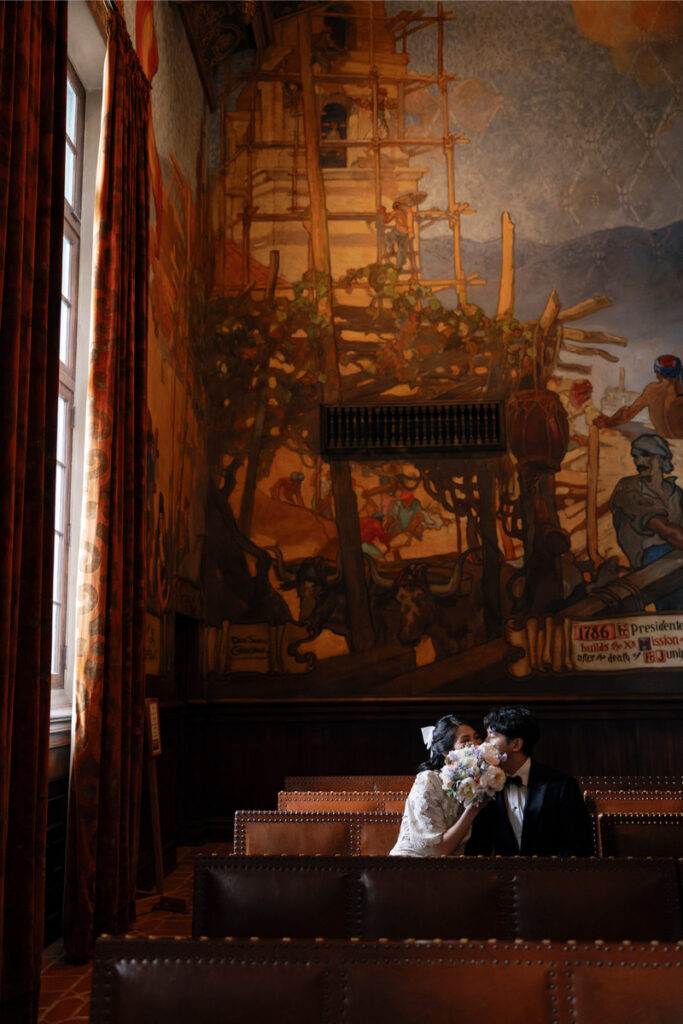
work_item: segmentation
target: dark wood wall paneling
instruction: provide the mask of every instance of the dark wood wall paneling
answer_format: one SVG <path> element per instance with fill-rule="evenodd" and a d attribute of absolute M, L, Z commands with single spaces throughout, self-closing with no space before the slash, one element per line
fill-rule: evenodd
<path fill-rule="evenodd" d="M 69 722 L 61 720 L 54 723 L 51 729 L 48 768 L 48 797 L 47 820 L 44 943 L 48 946 L 62 934 L 62 910 L 65 864 L 67 804 L 70 758 L 70 740 L 71 728 Z"/>
<path fill-rule="evenodd" d="M 189 698 L 186 702 L 161 698 L 163 755 L 158 759 L 160 804 L 165 853 L 170 865 L 176 842 L 231 841 L 233 812 L 240 808 L 274 808 L 285 776 L 308 774 L 411 774 L 425 755 L 419 727 L 433 723 L 441 714 L 455 712 L 479 722 L 492 704 L 511 700 L 509 693 L 482 697 L 467 695 L 439 700 L 280 701 Z M 574 774 L 677 774 L 683 761 L 683 699 L 670 695 L 653 696 L 569 695 L 566 685 L 563 694 L 542 696 L 521 692 L 516 699 L 532 708 L 541 722 L 542 736 L 535 755 L 542 761 Z M 143 802 L 143 818 L 148 817 L 148 805 Z"/>

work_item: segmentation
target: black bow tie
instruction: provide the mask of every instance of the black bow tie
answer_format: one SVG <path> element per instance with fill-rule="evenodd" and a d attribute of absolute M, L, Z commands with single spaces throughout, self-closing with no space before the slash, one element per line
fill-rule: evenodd
<path fill-rule="evenodd" d="M 520 787 L 524 784 L 521 776 L 516 775 L 507 777 L 506 781 L 506 785 L 512 784 L 512 785 Z"/>

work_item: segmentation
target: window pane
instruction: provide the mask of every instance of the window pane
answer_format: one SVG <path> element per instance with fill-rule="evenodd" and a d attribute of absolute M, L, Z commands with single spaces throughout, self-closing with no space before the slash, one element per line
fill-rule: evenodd
<path fill-rule="evenodd" d="M 72 208 L 74 207 L 74 191 L 75 169 L 75 154 L 67 143 L 65 157 L 65 198 Z"/>
<path fill-rule="evenodd" d="M 53 675 L 59 675 L 61 671 L 61 605 L 57 604 L 53 604 L 52 627 L 52 664 L 51 671 Z"/>
<path fill-rule="evenodd" d="M 69 305 L 62 298 L 60 329 L 60 349 L 59 358 L 65 365 L 69 365 L 69 348 L 70 334 L 71 312 Z"/>
<path fill-rule="evenodd" d="M 72 142 L 76 143 L 76 126 L 77 104 L 77 95 L 70 80 L 67 78 L 67 97 L 66 126 L 67 136 Z"/>
<path fill-rule="evenodd" d="M 71 261 L 73 245 L 68 238 L 64 235 L 63 242 L 62 286 L 61 287 L 62 293 L 67 299 L 71 299 Z"/>
<path fill-rule="evenodd" d="M 67 451 L 66 446 L 66 431 L 68 404 L 67 399 L 60 395 L 58 401 L 57 445 L 57 460 L 65 466 L 67 460 L 66 455 Z"/>
<path fill-rule="evenodd" d="M 53 578 L 53 602 L 57 602 L 61 601 L 62 595 L 62 578 L 63 552 L 64 544 L 62 535 L 56 533 L 54 539 L 54 555 Z"/>
<path fill-rule="evenodd" d="M 56 469 L 55 515 L 55 529 L 63 534 L 65 531 L 65 468 L 58 463 Z"/>

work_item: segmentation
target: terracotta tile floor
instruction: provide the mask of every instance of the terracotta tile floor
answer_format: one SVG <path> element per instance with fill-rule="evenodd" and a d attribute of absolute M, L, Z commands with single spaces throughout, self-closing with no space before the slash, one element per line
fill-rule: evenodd
<path fill-rule="evenodd" d="M 92 964 L 74 965 L 66 960 L 62 940 L 60 939 L 44 950 L 41 977 L 39 1024 L 87 1024 L 89 1016 Z M 131 934 L 170 936 L 190 936 L 191 932 L 194 859 L 198 852 L 231 853 L 229 844 L 206 844 L 200 847 L 182 847 L 177 850 L 178 867 L 164 879 L 164 896 L 186 899 L 188 912 L 184 914 L 153 909 L 158 902 L 157 893 L 136 900 L 137 920 L 130 930 Z"/>

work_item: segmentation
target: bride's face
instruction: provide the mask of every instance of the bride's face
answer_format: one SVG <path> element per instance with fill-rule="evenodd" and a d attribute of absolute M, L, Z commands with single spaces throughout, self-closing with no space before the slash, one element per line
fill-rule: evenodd
<path fill-rule="evenodd" d="M 461 725 L 456 728 L 454 736 L 454 742 L 453 749 L 458 749 L 470 744 L 477 744 L 481 742 L 480 737 L 472 727 L 468 725 Z"/>

